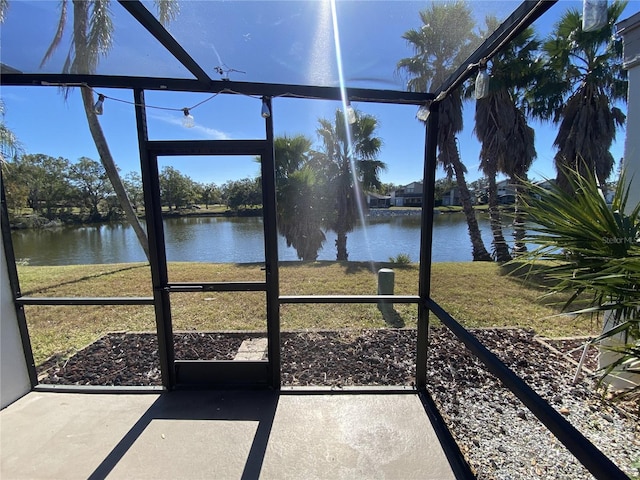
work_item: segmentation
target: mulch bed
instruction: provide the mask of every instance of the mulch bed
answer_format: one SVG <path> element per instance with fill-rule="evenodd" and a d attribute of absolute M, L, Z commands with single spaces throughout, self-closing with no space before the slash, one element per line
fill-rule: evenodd
<path fill-rule="evenodd" d="M 416 331 L 412 329 L 379 329 L 381 330 L 282 332 L 282 385 L 291 386 L 413 385 L 415 359 Z M 73 385 L 136 386 L 161 385 L 156 334 L 150 333 L 112 333 L 105 336 L 65 360 L 54 356 L 38 368 L 41 383 Z M 479 329 L 472 332 L 508 365 L 527 377 L 549 376 L 549 372 L 543 374 L 540 370 L 565 370 L 575 368 L 560 352 L 568 352 L 583 344 L 586 339 L 572 339 L 536 341 L 533 332 L 519 329 Z M 452 365 L 471 369 L 465 372 L 472 383 L 482 382 L 482 375 L 489 375 L 469 352 L 446 329 L 434 329 L 430 332 L 429 363 L 430 381 L 436 386 L 448 377 Z M 232 360 L 243 340 L 262 336 L 258 333 L 233 332 L 217 333 L 174 333 L 175 359 Z M 597 350 L 590 347 L 585 367 L 595 369 Z M 582 349 L 571 354 L 574 361 L 579 360 Z"/>
<path fill-rule="evenodd" d="M 579 363 L 584 351 L 585 345 L 592 339 L 589 337 L 576 337 L 574 338 L 539 338 L 538 340 L 557 350 L 575 362 L 576 364 Z M 596 371 L 597 369 L 599 352 L 596 345 L 588 345 L 583 364 L 583 366 L 591 371 Z"/>

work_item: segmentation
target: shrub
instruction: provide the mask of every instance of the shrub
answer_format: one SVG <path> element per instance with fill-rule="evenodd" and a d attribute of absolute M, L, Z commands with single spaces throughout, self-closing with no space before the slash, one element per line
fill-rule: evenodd
<path fill-rule="evenodd" d="M 401 253 L 394 257 L 389 257 L 389 262 L 394 264 L 405 265 L 410 264 L 411 262 L 411 257 L 407 254 L 405 253 Z"/>

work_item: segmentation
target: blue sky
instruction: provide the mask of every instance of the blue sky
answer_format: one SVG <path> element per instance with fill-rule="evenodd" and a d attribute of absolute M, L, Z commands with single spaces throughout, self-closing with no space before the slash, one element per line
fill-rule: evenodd
<path fill-rule="evenodd" d="M 2 87 L 0 94 L 5 104 L 5 121 L 21 141 L 26 152 L 65 157 L 73 162 L 83 156 L 98 159 L 86 122 L 78 90 L 72 91 L 66 102 L 57 87 Z M 166 92 L 146 92 L 146 104 L 164 108 L 148 110 L 150 139 L 241 139 L 264 138 L 264 122 L 260 115 L 260 99 L 236 95 L 219 95 L 194 109 L 195 128 L 187 129 L 181 126 L 182 108 L 192 106 L 212 96 L 207 94 L 190 94 Z M 355 107 L 368 114 L 374 115 L 379 121 L 378 135 L 384 140 L 380 157 L 389 167 L 381 176 L 383 181 L 404 184 L 421 178 L 425 128 L 414 118 L 418 107 L 355 103 Z M 122 172 L 139 171 L 137 142 L 132 93 L 126 90 L 97 89 L 108 97 L 105 103 L 105 113 L 100 119 L 115 159 Z M 275 98 L 272 112 L 277 135 L 305 134 L 316 142 L 317 118 L 332 118 L 339 102 Z M 227 180 L 257 175 L 259 167 L 249 159 L 191 159 L 163 160 L 161 164 L 171 164 L 197 181 L 221 184 Z M 553 166 L 555 126 L 535 123 L 537 157 L 530 171 L 530 177 L 555 177 Z M 459 137 L 461 155 L 469 171 L 467 180 L 472 181 L 482 176 L 478 169 L 479 145 L 473 134 L 473 102 L 465 105 L 465 129 Z M 310 55 L 315 70 L 305 73 L 323 81 L 323 69 L 332 70 L 326 55 L 315 58 L 312 51 Z M 218 63 L 229 65 L 229 47 L 220 41 L 208 50 Z M 612 152 L 616 160 L 622 158 L 625 130 L 620 128 Z M 343 55 L 345 71 L 352 78 L 359 70 L 349 66 L 358 62 L 351 51 Z M 358 29 L 341 28 L 339 37 L 349 44 L 358 39 Z M 333 41 L 333 36 L 318 27 L 313 38 L 317 45 Z M 544 17 L 536 25 L 543 35 L 550 28 L 557 14 Z M 621 18 L 626 18 L 640 10 L 640 0 L 631 1 Z M 412 23 L 399 24 L 400 31 L 421 26 L 417 14 L 409 19 Z M 284 75 L 291 66 L 272 58 L 271 65 Z M 560 2 L 555 11 L 580 7 L 582 2 Z M 259 31 L 255 30 L 243 35 L 244 42 L 254 41 Z M 234 80 L 249 80 L 241 74 L 232 74 Z M 394 88 L 378 83 L 371 88 Z M 412 52 L 406 48 L 402 56 L 410 56 Z M 511 11 L 517 4 L 513 2 L 500 2 L 512 6 Z M 176 38 L 184 34 L 176 30 Z M 293 41 L 290 46 L 292 50 L 297 46 Z"/>

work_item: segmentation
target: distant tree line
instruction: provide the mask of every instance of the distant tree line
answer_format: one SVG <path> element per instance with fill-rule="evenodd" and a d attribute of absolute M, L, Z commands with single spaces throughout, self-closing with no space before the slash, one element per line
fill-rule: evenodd
<path fill-rule="evenodd" d="M 24 154 L 7 161 L 2 169 L 8 207 L 13 215 L 32 213 L 49 219 L 60 218 L 92 222 L 122 219 L 122 211 L 102 163 L 83 156 L 74 163 L 67 159 L 40 154 Z M 164 166 L 159 175 L 162 205 L 172 211 L 196 205 L 207 208 L 212 205 L 223 204 L 234 210 L 258 207 L 262 204 L 262 198 L 259 178 L 229 181 L 220 186 L 213 183 L 198 183 L 172 166 Z M 130 172 L 122 177 L 127 195 L 136 212 L 140 215 L 144 210 L 144 198 L 140 173 Z"/>

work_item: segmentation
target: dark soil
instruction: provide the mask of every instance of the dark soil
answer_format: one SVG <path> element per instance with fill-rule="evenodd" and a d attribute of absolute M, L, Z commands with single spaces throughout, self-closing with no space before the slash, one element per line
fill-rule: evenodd
<path fill-rule="evenodd" d="M 585 337 L 578 337 L 576 338 L 562 338 L 556 339 L 542 338 L 539 340 L 564 354 L 578 364 L 584 352 L 585 345 L 592 339 Z M 598 348 L 594 345 L 588 345 L 583 363 L 583 366 L 592 371 L 597 371 L 598 355 Z"/>
<path fill-rule="evenodd" d="M 411 328 L 353 331 L 283 332 L 281 353 L 283 385 L 290 386 L 412 385 L 414 381 L 416 331 Z M 156 335 L 149 333 L 113 333 L 103 337 L 66 360 L 54 356 L 38 368 L 42 384 L 136 386 L 161 385 Z M 492 329 L 473 332 L 484 344 L 519 374 L 535 384 L 541 379 L 548 380 L 559 372 L 575 371 L 575 365 L 568 362 L 564 356 L 535 340 L 532 332 L 513 329 Z M 429 380 L 436 389 L 443 385 L 451 375 L 451 366 L 456 365 L 457 375 L 476 385 L 492 377 L 447 329 L 431 329 L 428 356 Z M 231 332 L 227 333 L 175 333 L 174 341 L 176 359 L 232 360 L 243 340 L 262 336 L 258 333 Z M 556 341 L 545 339 L 546 343 L 563 352 L 567 352 L 584 343 L 582 339 Z M 585 367 L 594 369 L 595 356 L 590 355 Z M 576 351 L 573 358 L 579 359 L 581 351 Z"/>

